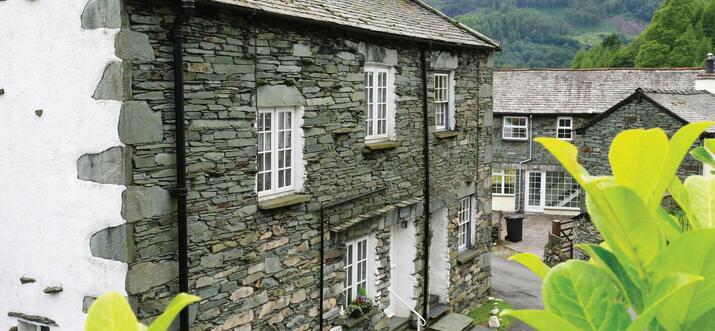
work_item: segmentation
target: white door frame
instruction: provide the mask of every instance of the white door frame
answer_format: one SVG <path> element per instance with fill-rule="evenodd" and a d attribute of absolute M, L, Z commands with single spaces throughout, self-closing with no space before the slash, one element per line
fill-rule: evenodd
<path fill-rule="evenodd" d="M 540 171 L 527 171 L 525 176 L 524 205 L 524 210 L 528 212 L 543 212 L 545 205 L 546 178 L 546 172 Z M 540 184 L 539 188 L 540 192 L 539 205 L 530 205 L 530 196 L 531 184 L 530 186 L 531 178 L 531 174 L 540 174 Z"/>

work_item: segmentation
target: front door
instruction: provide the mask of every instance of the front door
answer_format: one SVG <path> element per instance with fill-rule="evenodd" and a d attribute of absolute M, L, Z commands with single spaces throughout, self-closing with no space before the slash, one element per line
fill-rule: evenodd
<path fill-rule="evenodd" d="M 525 195 L 525 211 L 530 212 L 543 212 L 545 199 L 545 172 L 527 172 L 525 186 L 526 186 Z"/>
<path fill-rule="evenodd" d="M 414 290 L 417 285 L 414 263 L 416 256 L 416 230 L 413 219 L 405 223 L 399 222 L 393 226 L 391 233 L 390 248 L 390 275 L 389 290 L 390 304 L 386 307 L 384 311 L 388 317 L 396 316 L 401 317 L 410 317 L 410 308 L 415 309 L 417 303 L 414 297 Z"/>

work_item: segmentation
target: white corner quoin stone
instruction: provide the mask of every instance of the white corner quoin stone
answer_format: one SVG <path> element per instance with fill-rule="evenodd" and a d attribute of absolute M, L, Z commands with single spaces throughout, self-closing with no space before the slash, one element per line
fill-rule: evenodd
<path fill-rule="evenodd" d="M 121 196 L 125 186 L 80 180 L 77 171 L 77 161 L 82 155 L 99 153 L 115 146 L 121 146 L 117 130 L 121 101 L 95 100 L 92 96 L 108 63 L 121 60 L 115 56 L 114 43 L 118 29 L 96 27 L 104 22 L 117 22 L 107 18 L 108 12 L 101 8 L 101 19 L 92 20 L 91 29 L 83 29 L 81 17 L 88 0 L 67 1 L 0 1 L 0 86 L 5 92 L 0 98 L 0 184 L 0 244 L 0 330 L 8 330 L 17 324 L 17 319 L 8 316 L 8 312 L 42 316 L 54 320 L 59 326 L 51 330 L 82 330 L 85 318 L 82 308 L 84 296 L 95 297 L 110 290 L 125 291 L 126 263 L 91 256 L 89 242 L 93 234 L 107 227 L 121 225 Z M 64 290 L 53 294 L 44 293 L 43 288 L 60 285 Z M 20 277 L 35 278 L 35 283 L 20 284 Z M 35 110 L 42 110 L 42 116 L 36 116 Z M 112 1 L 92 1 L 100 4 Z"/>

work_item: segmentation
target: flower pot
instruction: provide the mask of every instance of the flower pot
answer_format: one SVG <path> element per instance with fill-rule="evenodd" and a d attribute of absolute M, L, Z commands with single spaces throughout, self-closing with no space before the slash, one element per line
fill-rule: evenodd
<path fill-rule="evenodd" d="M 360 309 L 354 309 L 356 310 L 352 310 L 349 316 L 352 318 L 358 318 L 362 316 L 363 316 L 364 312 Z"/>

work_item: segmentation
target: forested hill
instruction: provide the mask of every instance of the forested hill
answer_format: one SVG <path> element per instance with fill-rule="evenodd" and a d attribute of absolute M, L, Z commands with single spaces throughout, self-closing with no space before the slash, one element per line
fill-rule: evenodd
<path fill-rule="evenodd" d="M 615 33 L 623 35 L 626 40 L 634 38 L 644 31 L 654 12 L 664 0 L 426 0 L 432 5 L 458 20 L 501 42 L 504 49 L 496 57 L 496 66 L 501 67 L 570 67 L 573 58 L 580 49 L 600 44 L 605 37 Z"/>
<path fill-rule="evenodd" d="M 634 40 L 627 43 L 617 36 L 610 36 L 601 43 L 588 50 L 580 51 L 574 59 L 572 66 L 576 68 L 629 67 L 690 67 L 701 66 L 707 53 L 712 52 L 715 45 L 715 0 L 666 0 L 654 16 L 646 31 Z"/>

